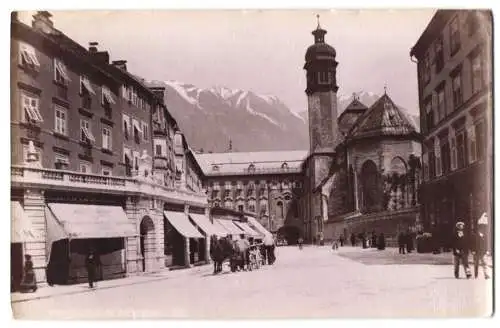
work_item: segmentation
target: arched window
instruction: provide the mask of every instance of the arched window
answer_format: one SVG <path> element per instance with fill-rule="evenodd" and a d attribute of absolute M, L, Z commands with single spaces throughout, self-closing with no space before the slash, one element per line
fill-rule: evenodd
<path fill-rule="evenodd" d="M 285 162 L 284 162 L 281 167 L 282 169 L 287 170 L 288 168 L 288 164 Z"/>
<path fill-rule="evenodd" d="M 363 164 L 361 171 L 362 202 L 364 212 L 373 211 L 377 209 L 379 202 L 379 180 L 377 167 L 373 161 L 369 160 Z"/>
<path fill-rule="evenodd" d="M 283 204 L 280 200 L 277 204 L 277 217 L 279 218 L 283 218 L 284 215 L 283 210 Z"/>
<path fill-rule="evenodd" d="M 384 205 L 387 209 L 392 210 L 399 209 L 405 207 L 407 199 L 407 167 L 405 161 L 398 157 L 394 157 L 391 163 L 389 174 L 386 178 L 387 180 L 385 185 L 384 196 L 385 196 Z"/>

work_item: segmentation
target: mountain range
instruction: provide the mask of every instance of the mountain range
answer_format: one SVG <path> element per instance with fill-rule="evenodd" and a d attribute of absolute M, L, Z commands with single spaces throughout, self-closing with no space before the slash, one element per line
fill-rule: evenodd
<path fill-rule="evenodd" d="M 207 152 L 246 151 L 307 150 L 309 146 L 307 111 L 296 113 L 289 109 L 278 97 L 270 95 L 263 95 L 248 91 L 217 86 L 206 89 L 200 88 L 191 84 L 174 81 L 151 81 L 149 85 L 162 86 L 166 88 L 165 99 L 169 112 L 174 116 L 193 150 Z M 368 106 L 372 105 L 380 96 L 370 92 L 362 92 L 357 95 L 361 102 Z M 338 101 L 339 115 L 352 100 L 352 96 L 338 95 Z M 418 117 L 409 115 L 412 120 L 418 123 Z"/>

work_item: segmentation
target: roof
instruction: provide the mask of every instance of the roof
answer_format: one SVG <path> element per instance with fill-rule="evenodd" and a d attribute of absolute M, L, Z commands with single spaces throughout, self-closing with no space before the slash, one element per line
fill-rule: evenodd
<path fill-rule="evenodd" d="M 293 172 L 299 170 L 303 161 L 308 156 L 308 151 L 304 150 L 298 151 L 288 151 L 244 152 L 212 153 L 194 154 L 205 174 L 218 174 L 231 173 L 238 174 L 249 173 L 249 168 L 252 163 L 255 173 L 269 173 L 282 171 L 285 172 Z M 285 167 L 282 166 L 286 163 Z"/>
<path fill-rule="evenodd" d="M 417 58 L 421 57 L 421 54 L 427 50 L 429 44 L 439 35 L 441 31 L 444 27 L 447 21 L 450 17 L 456 10 L 447 9 L 445 10 L 441 9 L 436 11 L 429 23 L 421 35 L 416 43 L 411 49 L 410 56 L 416 56 Z"/>
<path fill-rule="evenodd" d="M 348 105 L 344 111 L 363 111 L 368 109 L 368 107 L 361 102 L 360 102 L 358 98 L 353 98 L 353 99 L 349 105 Z"/>
<path fill-rule="evenodd" d="M 347 139 L 354 139 L 367 138 L 377 136 L 398 136 L 409 135 L 417 133 L 415 127 L 404 111 L 397 107 L 390 97 L 386 94 L 384 94 L 360 117 L 350 130 Z"/>

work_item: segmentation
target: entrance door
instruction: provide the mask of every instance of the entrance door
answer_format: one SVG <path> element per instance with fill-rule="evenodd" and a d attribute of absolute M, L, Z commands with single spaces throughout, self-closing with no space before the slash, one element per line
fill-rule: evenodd
<path fill-rule="evenodd" d="M 154 225 L 152 220 L 148 217 L 144 217 L 140 225 L 140 246 L 142 258 L 142 268 L 144 272 L 154 271 L 154 264 L 156 247 L 155 246 Z"/>
<path fill-rule="evenodd" d="M 19 287 L 22 280 L 23 272 L 23 252 L 22 243 L 11 243 L 11 292 L 19 290 Z"/>

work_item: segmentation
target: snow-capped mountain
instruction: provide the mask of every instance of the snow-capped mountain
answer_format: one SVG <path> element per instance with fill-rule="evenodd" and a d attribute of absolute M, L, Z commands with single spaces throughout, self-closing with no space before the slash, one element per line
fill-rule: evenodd
<path fill-rule="evenodd" d="M 174 116 L 192 148 L 196 150 L 202 149 L 206 152 L 221 152 L 228 151 L 230 140 L 234 151 L 306 150 L 309 146 L 307 119 L 307 112 L 296 113 L 292 111 L 276 96 L 257 94 L 251 91 L 235 89 L 222 86 L 215 86 L 207 89 L 199 88 L 191 84 L 174 81 L 153 81 L 149 84 L 166 87 L 165 101 L 170 112 Z M 360 100 L 368 106 L 380 97 L 372 93 L 361 93 Z M 338 96 L 339 115 L 352 100 L 352 96 Z"/>

